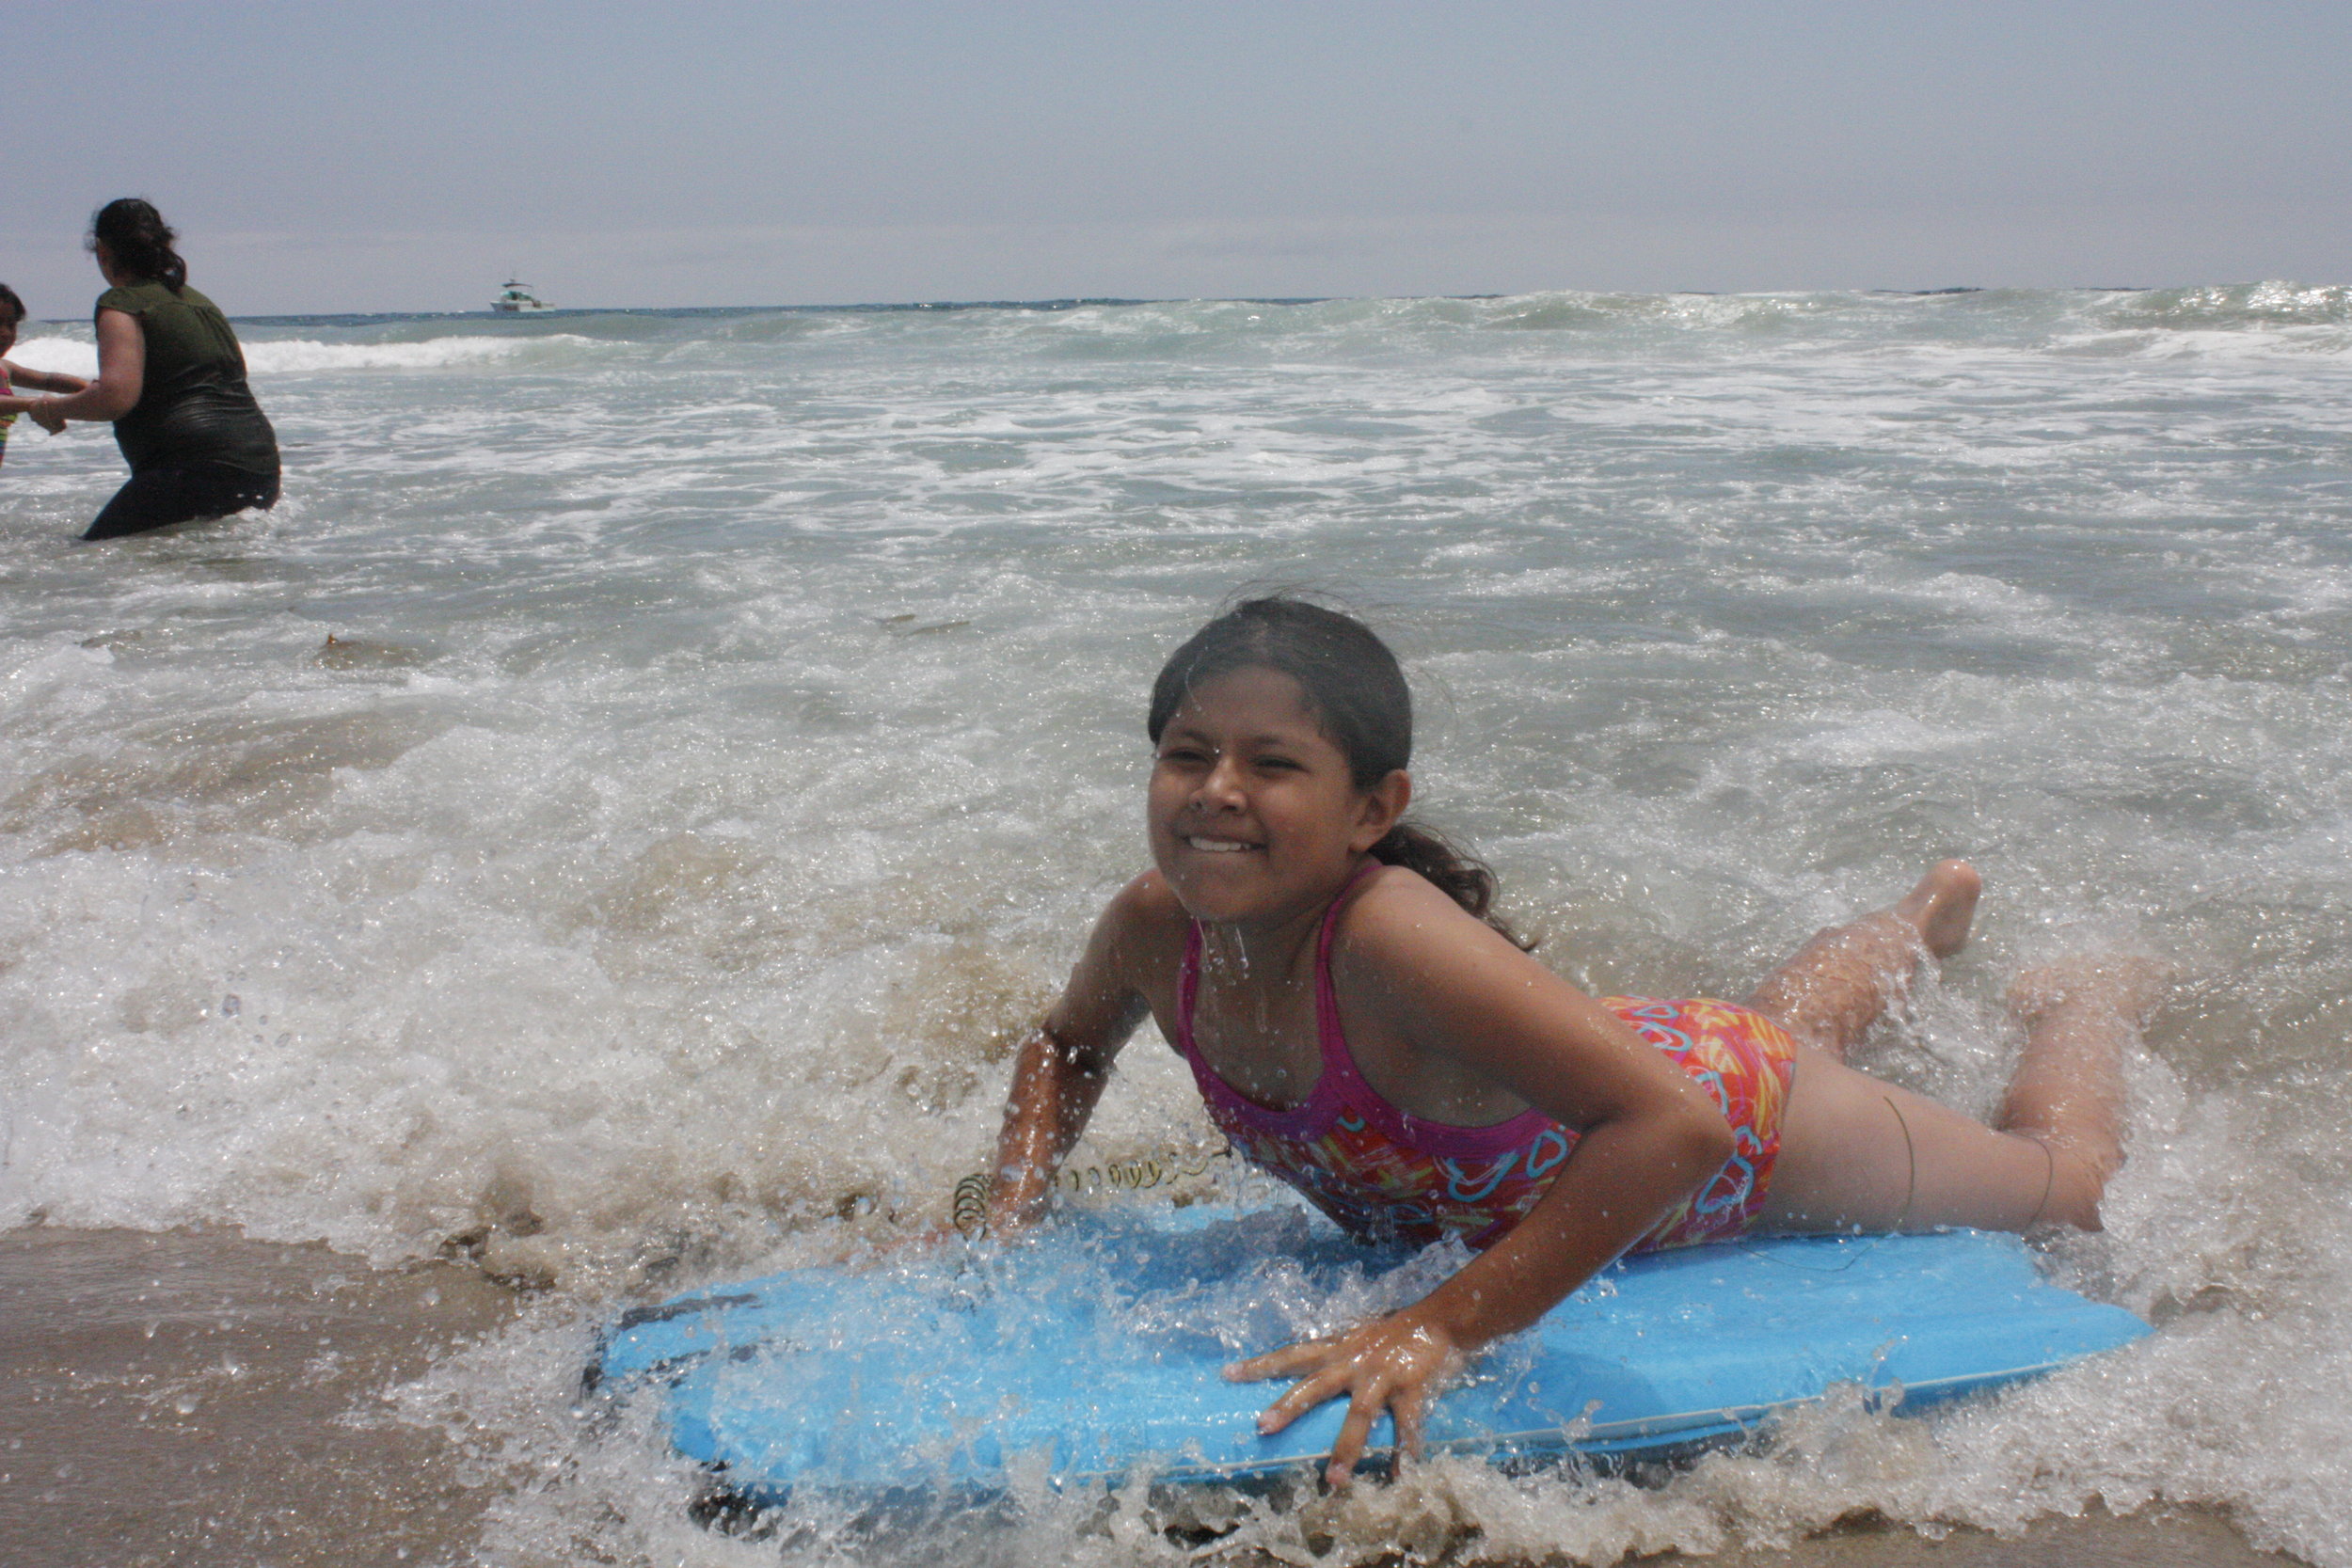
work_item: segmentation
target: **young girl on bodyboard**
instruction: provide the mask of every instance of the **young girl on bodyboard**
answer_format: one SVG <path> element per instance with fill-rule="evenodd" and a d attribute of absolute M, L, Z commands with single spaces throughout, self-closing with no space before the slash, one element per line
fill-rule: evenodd
<path fill-rule="evenodd" d="M 1343 1486 L 1385 1408 L 1404 1453 L 1416 1455 L 1429 1400 L 1474 1351 L 1537 1320 L 1619 1254 L 1765 1233 L 2098 1225 L 2103 1185 L 2121 1162 L 2122 1057 L 2161 983 L 2151 963 L 2090 956 L 2028 972 L 2010 995 L 2029 1037 L 1994 1127 L 1850 1069 L 1842 1059 L 1925 958 L 1949 957 L 1965 943 L 1980 880 L 1964 862 L 1940 863 L 1894 906 L 1816 935 L 1744 1004 L 1586 996 L 1542 966 L 1489 911 L 1492 874 L 1404 817 L 1410 800 L 1410 694 L 1391 651 L 1357 619 L 1295 597 L 1244 601 L 1184 642 L 1157 676 L 1146 727 L 1156 750 L 1145 809 L 1153 865 L 1116 895 L 1097 924 L 1064 993 L 1020 1051 L 989 1197 L 990 1227 L 1003 1235 L 1036 1222 L 1125 1041 L 1148 1013 L 1191 1067 L 1212 1118 L 1243 1156 L 1286 1181 L 1358 1238 L 1421 1244 L 1456 1236 L 1477 1255 L 1422 1301 L 1335 1338 L 1292 1345 L 1227 1369 L 1235 1380 L 1295 1379 L 1259 1420 L 1268 1433 L 1333 1398 L 1350 1402 L 1326 1474 Z"/>

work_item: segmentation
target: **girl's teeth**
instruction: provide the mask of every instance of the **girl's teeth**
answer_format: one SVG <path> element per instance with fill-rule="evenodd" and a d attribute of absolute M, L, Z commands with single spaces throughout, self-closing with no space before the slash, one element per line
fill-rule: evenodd
<path fill-rule="evenodd" d="M 1190 846 L 1199 850 L 1217 852 L 1236 852 L 1246 849 L 1248 846 L 1238 843 L 1192 837 L 1187 840 Z"/>

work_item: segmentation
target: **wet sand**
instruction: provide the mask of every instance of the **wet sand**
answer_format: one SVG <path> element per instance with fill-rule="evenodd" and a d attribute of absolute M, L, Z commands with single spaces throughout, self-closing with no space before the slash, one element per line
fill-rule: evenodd
<path fill-rule="evenodd" d="M 383 1390 L 420 1372 L 437 1353 L 499 1328 L 516 1314 L 516 1297 L 469 1268 L 442 1263 L 382 1271 L 318 1246 L 281 1246 L 221 1232 L 153 1234 L 34 1227 L 0 1234 L 0 1562 L 14 1568 L 143 1568 L 170 1565 L 370 1568 L 469 1563 L 488 1492 L 464 1484 L 457 1456 L 438 1433 L 373 1418 Z M 2280 1568 L 2296 1560 L 2252 1550 L 2224 1518 L 2205 1512 L 2042 1520 L 2018 1540 L 1963 1530 L 1933 1542 L 1907 1528 L 1856 1523 L 1783 1552 L 1739 1552 L 1703 1560 L 1712 1568 Z"/>
<path fill-rule="evenodd" d="M 381 1412 L 381 1391 L 420 1372 L 437 1351 L 495 1329 L 514 1315 L 516 1298 L 471 1269 L 437 1263 L 385 1272 L 321 1247 L 258 1243 L 230 1233 L 82 1231 L 37 1227 L 0 1236 L 0 1562 L 15 1568 L 146 1568 L 162 1565 L 374 1568 L 466 1560 L 487 1496 L 460 1484 L 456 1457 L 438 1433 L 379 1419 L 359 1426 L 341 1418 Z"/>

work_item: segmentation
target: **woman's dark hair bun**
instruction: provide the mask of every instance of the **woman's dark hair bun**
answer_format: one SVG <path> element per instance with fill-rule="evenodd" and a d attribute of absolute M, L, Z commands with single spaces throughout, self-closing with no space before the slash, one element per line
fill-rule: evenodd
<path fill-rule="evenodd" d="M 1350 614 L 1288 594 L 1244 599 L 1200 629 L 1170 657 L 1154 681 L 1146 731 L 1155 745 L 1184 698 L 1194 689 L 1241 669 L 1267 668 L 1294 678 L 1325 733 L 1346 755 L 1355 787 L 1365 790 L 1410 763 L 1413 728 L 1410 690 L 1393 653 L 1369 626 Z M 1375 859 L 1412 870 L 1442 890 L 1465 910 L 1524 948 L 1533 946 L 1491 911 L 1498 886 L 1491 868 L 1432 829 L 1401 820 L 1370 850 Z"/>
<path fill-rule="evenodd" d="M 103 244 L 118 270 L 140 278 L 159 282 L 177 293 L 186 285 L 187 266 L 173 247 L 177 235 L 151 203 L 140 198 L 123 198 L 108 202 L 93 215 L 87 243 L 91 250 Z"/>

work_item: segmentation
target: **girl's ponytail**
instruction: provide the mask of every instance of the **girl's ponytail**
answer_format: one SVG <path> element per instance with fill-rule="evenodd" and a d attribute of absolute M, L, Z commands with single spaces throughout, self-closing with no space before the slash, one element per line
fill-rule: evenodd
<path fill-rule="evenodd" d="M 1499 885 L 1492 868 L 1432 828 L 1401 820 L 1369 851 L 1376 861 L 1413 871 L 1523 951 L 1533 950 L 1536 942 L 1520 935 L 1491 909 Z"/>

